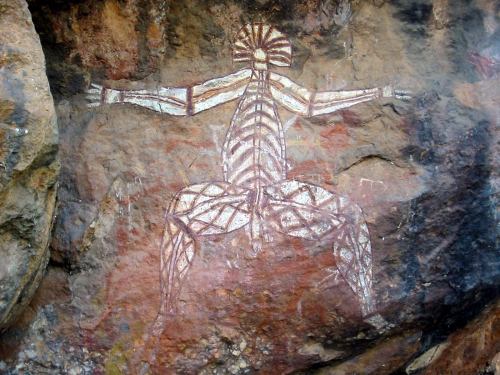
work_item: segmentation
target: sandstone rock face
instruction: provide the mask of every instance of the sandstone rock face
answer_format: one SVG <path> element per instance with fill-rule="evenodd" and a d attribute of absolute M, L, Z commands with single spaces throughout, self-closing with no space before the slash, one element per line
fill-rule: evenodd
<path fill-rule="evenodd" d="M 498 302 L 489 306 L 476 318 L 465 327 L 454 332 L 447 340 L 432 347 L 409 364 L 405 371 L 409 374 L 421 373 L 426 374 L 453 373 L 481 373 L 482 369 L 485 373 L 490 373 L 497 374 L 500 370 L 500 333 L 498 329 L 500 314 L 500 310 Z M 487 362 L 488 366 L 484 369 Z"/>
<path fill-rule="evenodd" d="M 58 172 L 57 151 L 57 125 L 54 107 L 45 71 L 45 62 L 38 35 L 36 34 L 26 2 L 20 1 L 0 1 L 0 260 L 0 330 L 5 329 L 29 302 L 45 270 L 49 257 L 48 242 L 54 215 L 56 182 Z"/>
<path fill-rule="evenodd" d="M 61 131 L 62 172 L 59 210 L 52 242 L 52 261 L 70 271 L 53 268 L 44 285 L 64 284 L 67 289 L 60 297 L 41 294 L 33 306 L 32 320 L 26 319 L 25 338 L 18 348 L 17 362 L 34 373 L 42 364 L 55 372 L 73 369 L 81 373 L 230 374 L 348 374 L 357 373 L 388 374 L 411 369 L 418 357 L 441 343 L 497 295 L 500 273 L 494 216 L 498 189 L 498 64 L 498 25 L 495 10 L 488 1 L 454 3 L 440 0 L 424 2 L 385 1 L 117 1 L 113 0 L 54 3 L 33 0 L 32 9 L 45 48 Z M 339 263 L 332 238 L 308 239 L 272 231 L 257 252 L 245 229 L 197 238 L 197 249 L 175 298 L 177 311 L 164 314 L 165 329 L 159 333 L 153 330 L 164 290 L 160 290 L 161 245 L 167 207 L 179 191 L 193 184 L 222 181 L 224 140 L 238 103 L 233 101 L 189 117 L 167 115 L 172 106 L 166 102 L 156 111 L 126 103 L 87 107 L 85 93 L 91 82 L 122 90 L 148 90 L 153 97 L 160 86 L 185 87 L 230 73 L 246 66 L 231 60 L 237 31 L 249 21 L 264 21 L 282 31 L 292 41 L 292 66 L 271 69 L 312 90 L 325 91 L 391 86 L 412 91 L 411 101 L 381 98 L 320 116 L 304 117 L 282 107 L 278 109 L 285 130 L 287 178 L 313 184 L 312 195 L 323 189 L 354 202 L 362 209 L 371 241 L 373 306 L 367 313 L 347 278 L 338 273 Z M 415 369 L 443 371 L 446 359 Z M 44 350 L 31 348 L 29 342 L 45 342 Z M 485 358 L 496 353 L 485 349 Z M 472 366 L 464 374 L 480 369 Z"/>

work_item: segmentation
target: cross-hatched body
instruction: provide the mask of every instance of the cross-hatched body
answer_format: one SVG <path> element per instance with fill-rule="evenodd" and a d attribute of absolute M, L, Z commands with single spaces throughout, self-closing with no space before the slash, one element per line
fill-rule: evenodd
<path fill-rule="evenodd" d="M 314 92 L 300 86 L 281 74 L 269 70 L 270 65 L 287 66 L 291 64 L 291 44 L 283 34 L 269 25 L 257 23 L 244 26 L 238 34 L 234 46 L 233 57 L 236 62 L 249 62 L 251 66 L 220 78 L 216 78 L 197 85 L 178 88 L 162 87 L 156 90 L 115 90 L 95 85 L 88 91 L 93 106 L 109 103 L 132 103 L 171 115 L 194 115 L 215 106 L 240 98 L 228 129 L 222 151 L 223 177 L 221 181 L 210 181 L 188 186 L 178 192 L 170 204 L 165 217 L 165 229 L 161 246 L 160 276 L 161 284 L 161 304 L 154 330 L 156 335 L 161 333 L 168 315 L 176 312 L 178 294 L 196 253 L 199 236 L 220 235 L 245 228 L 251 240 L 251 252 L 257 256 L 271 232 L 312 240 L 331 240 L 338 274 L 345 280 L 359 300 L 363 316 L 373 312 L 371 247 L 368 229 L 360 208 L 348 199 L 313 184 L 287 178 L 286 147 L 283 128 L 277 110 L 278 105 L 302 116 L 322 115 L 381 97 L 408 99 L 407 93 L 387 87 L 362 90 Z"/>

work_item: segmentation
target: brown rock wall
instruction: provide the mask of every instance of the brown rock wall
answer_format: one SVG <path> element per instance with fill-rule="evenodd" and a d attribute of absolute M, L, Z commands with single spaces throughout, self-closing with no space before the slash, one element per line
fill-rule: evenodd
<path fill-rule="evenodd" d="M 43 364 L 56 372 L 76 366 L 83 373 L 133 373 L 144 364 L 144 372 L 185 374 L 368 373 L 378 374 L 404 371 L 419 355 L 434 347 L 497 296 L 499 273 L 494 215 L 498 190 L 497 163 L 498 88 L 497 17 L 488 2 L 412 1 L 114 1 L 42 2 L 30 2 L 49 61 L 48 68 L 60 123 L 62 168 L 59 212 L 52 242 L 52 261 L 68 270 L 67 280 L 70 297 L 38 305 L 40 311 L 27 331 L 27 338 L 43 336 L 32 325 L 46 321 L 46 342 L 77 348 L 71 353 L 62 349 L 62 363 L 50 357 Z M 159 86 L 182 87 L 225 75 L 243 67 L 230 59 L 236 31 L 248 21 L 266 21 L 284 32 L 292 42 L 292 67 L 272 69 L 313 90 L 346 90 L 389 85 L 413 91 L 410 102 L 384 98 L 308 119 L 280 107 L 279 112 L 286 133 L 288 178 L 308 182 L 349 198 L 361 207 L 368 226 L 373 252 L 373 286 L 375 313 L 364 317 L 359 302 L 345 278 L 331 275 L 338 266 L 330 240 L 310 241 L 273 232 L 257 258 L 252 253 L 252 246 L 244 230 L 202 238 L 178 298 L 178 312 L 168 318 L 165 332 L 152 338 L 148 336 L 160 303 L 159 263 L 165 210 L 178 191 L 190 185 L 223 179 L 221 151 L 237 103 L 231 102 L 193 116 L 175 117 L 129 104 L 104 105 L 88 109 L 84 92 L 92 82 L 123 90 L 155 89 Z M 455 355 L 444 346 L 438 372 L 455 371 L 459 362 L 445 360 Z M 21 360 L 31 370 L 39 369 L 36 360 Z M 485 347 L 474 358 L 487 358 L 491 353 Z M 47 318 L 52 315 L 65 319 L 63 324 Z M 79 333 L 66 334 L 73 323 Z M 478 367 L 462 368 L 472 374 Z"/>
<path fill-rule="evenodd" d="M 56 159 L 57 145 L 57 128 L 56 117 L 45 71 L 45 62 L 39 39 L 35 31 L 27 5 L 24 1 L 2 1 L 0 5 L 0 259 L 0 330 L 6 329 L 29 302 L 42 277 L 49 258 L 48 242 L 55 210 L 55 189 L 59 166 Z"/>

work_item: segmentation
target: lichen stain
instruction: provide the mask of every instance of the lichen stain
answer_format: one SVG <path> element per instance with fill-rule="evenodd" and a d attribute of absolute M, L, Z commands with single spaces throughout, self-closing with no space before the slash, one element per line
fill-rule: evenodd
<path fill-rule="evenodd" d="M 151 24 L 150 24 L 147 30 L 147 38 L 148 44 L 150 48 L 156 49 L 161 47 L 163 42 L 163 37 L 162 32 L 158 26 L 159 25 L 157 25 L 153 23 Z"/>
<path fill-rule="evenodd" d="M 289 179 L 299 179 L 297 180 L 307 179 L 316 183 L 320 183 L 332 184 L 334 179 L 333 170 L 331 163 L 325 161 L 315 160 L 306 160 L 294 165 L 288 172 Z"/>
<path fill-rule="evenodd" d="M 321 147 L 331 153 L 335 153 L 339 150 L 349 147 L 352 143 L 351 138 L 348 133 L 348 129 L 346 125 L 342 123 L 339 123 L 332 126 L 330 126 L 320 132 L 320 143 Z"/>
<path fill-rule="evenodd" d="M 167 154 L 169 154 L 178 147 L 182 147 L 184 145 L 190 146 L 198 150 L 204 150 L 216 147 L 212 141 L 202 141 L 196 142 L 191 140 L 183 139 L 170 139 L 164 144 L 164 149 Z"/>
<path fill-rule="evenodd" d="M 127 12 L 127 8 L 121 5 L 115 0 L 107 0 L 102 8 L 97 7 L 86 17 L 78 17 L 78 5 L 73 6 L 71 10 L 72 18 L 71 28 L 76 42 L 76 49 L 72 52 L 72 56 L 79 55 L 84 66 L 96 69 L 105 66 L 107 77 L 113 79 L 129 78 L 135 71 L 138 63 L 138 53 L 137 32 L 134 28 L 136 19 L 132 12 Z M 60 37 L 64 38 L 64 26 L 59 28 Z"/>

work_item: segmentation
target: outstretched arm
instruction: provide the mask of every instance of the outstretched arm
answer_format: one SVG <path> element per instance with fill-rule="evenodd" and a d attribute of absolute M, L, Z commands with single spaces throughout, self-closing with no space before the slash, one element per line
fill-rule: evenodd
<path fill-rule="evenodd" d="M 410 99 L 408 92 L 400 90 L 394 90 L 389 86 L 382 88 L 377 88 L 360 90 L 342 91 L 332 91 L 314 92 L 302 87 L 286 77 L 273 72 L 270 72 L 270 87 L 273 98 L 289 110 L 304 116 L 313 116 L 331 113 L 364 102 L 383 97 L 394 97 L 398 99 L 406 100 Z"/>
<path fill-rule="evenodd" d="M 235 99 L 242 95 L 251 76 L 251 69 L 244 69 L 223 77 L 209 80 L 200 84 L 187 87 L 174 88 L 166 87 L 159 87 L 155 90 L 117 90 L 93 84 L 87 92 L 87 99 L 90 101 L 89 106 L 98 106 L 103 104 L 118 103 L 129 103 L 134 104 L 160 112 L 179 116 L 188 115 L 192 115 L 215 106 Z"/>

